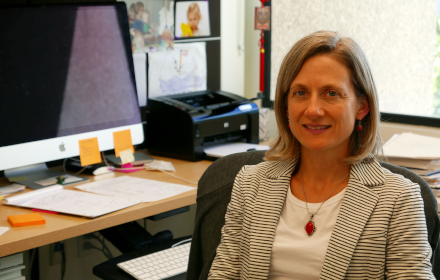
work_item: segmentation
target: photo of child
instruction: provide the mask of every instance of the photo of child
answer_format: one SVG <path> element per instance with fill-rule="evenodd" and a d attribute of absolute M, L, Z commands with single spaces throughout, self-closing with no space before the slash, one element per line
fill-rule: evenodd
<path fill-rule="evenodd" d="M 159 51 L 173 49 L 174 29 L 174 16 L 173 18 L 174 2 L 171 0 L 125 0 L 127 7 L 132 48 L 133 53 L 139 53 Z"/>
<path fill-rule="evenodd" d="M 187 37 L 193 37 L 210 36 L 210 27 L 209 16 L 208 1 L 192 1 L 186 2 L 176 2 L 176 21 L 175 19 L 176 26 L 175 28 L 176 32 L 176 38 Z"/>

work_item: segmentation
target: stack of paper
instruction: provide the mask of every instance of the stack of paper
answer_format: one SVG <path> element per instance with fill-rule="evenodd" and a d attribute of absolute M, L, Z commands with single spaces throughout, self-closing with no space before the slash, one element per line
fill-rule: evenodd
<path fill-rule="evenodd" d="M 435 189 L 440 189 L 440 138 L 426 136 L 410 133 L 403 133 L 401 134 L 395 134 L 384 146 L 384 153 L 390 163 L 396 165 L 405 167 L 417 174 L 427 181 L 430 186 Z"/>

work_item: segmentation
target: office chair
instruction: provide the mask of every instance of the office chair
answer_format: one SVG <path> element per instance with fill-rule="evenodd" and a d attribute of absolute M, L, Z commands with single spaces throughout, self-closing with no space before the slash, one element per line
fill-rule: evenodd
<path fill-rule="evenodd" d="M 234 180 L 237 174 L 244 165 L 254 165 L 263 161 L 265 151 L 253 151 L 226 156 L 217 160 L 209 167 L 199 181 L 197 195 L 197 209 L 189 262 L 187 274 L 187 280 L 207 279 L 210 268 L 216 254 L 216 249 L 220 242 L 221 238 L 221 230 L 225 222 L 225 217 L 227 206 L 230 200 Z M 436 279 L 440 279 L 440 250 L 436 250 L 439 239 L 440 221 L 437 206 L 437 201 L 430 187 L 421 177 L 405 168 L 396 166 L 385 162 L 380 162 L 381 165 L 394 173 L 400 174 L 414 182 L 419 184 L 421 188 L 421 194 L 424 201 L 424 205 L 428 234 L 428 239 L 433 252 L 431 262 Z M 439 264 L 437 267 L 433 264 Z"/>

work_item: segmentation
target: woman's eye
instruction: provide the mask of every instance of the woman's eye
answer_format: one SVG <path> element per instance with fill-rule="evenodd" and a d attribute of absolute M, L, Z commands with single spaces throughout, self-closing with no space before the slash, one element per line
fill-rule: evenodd
<path fill-rule="evenodd" d="M 330 91 L 329 90 L 328 95 L 333 97 L 338 95 L 338 93 L 334 91 Z"/>
<path fill-rule="evenodd" d="M 298 96 L 305 96 L 306 93 L 303 91 L 297 91 L 295 94 Z"/>

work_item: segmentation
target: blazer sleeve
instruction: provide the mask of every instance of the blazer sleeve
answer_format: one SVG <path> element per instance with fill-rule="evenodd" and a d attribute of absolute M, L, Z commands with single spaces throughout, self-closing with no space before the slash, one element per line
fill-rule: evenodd
<path fill-rule="evenodd" d="M 225 217 L 225 224 L 222 229 L 221 241 L 216 251 L 216 256 L 212 264 L 208 277 L 208 279 L 240 279 L 240 267 L 239 263 L 240 253 L 240 246 L 242 235 L 242 230 L 244 206 L 242 189 L 243 179 L 245 175 L 246 166 L 244 166 L 238 174 L 235 179 L 232 191 L 230 203 L 228 205 Z"/>
<path fill-rule="evenodd" d="M 432 252 L 428 242 L 427 231 L 423 202 L 418 184 L 406 185 L 397 198 L 395 203 L 388 230 L 385 270 L 386 279 L 434 279 L 430 262 Z"/>

